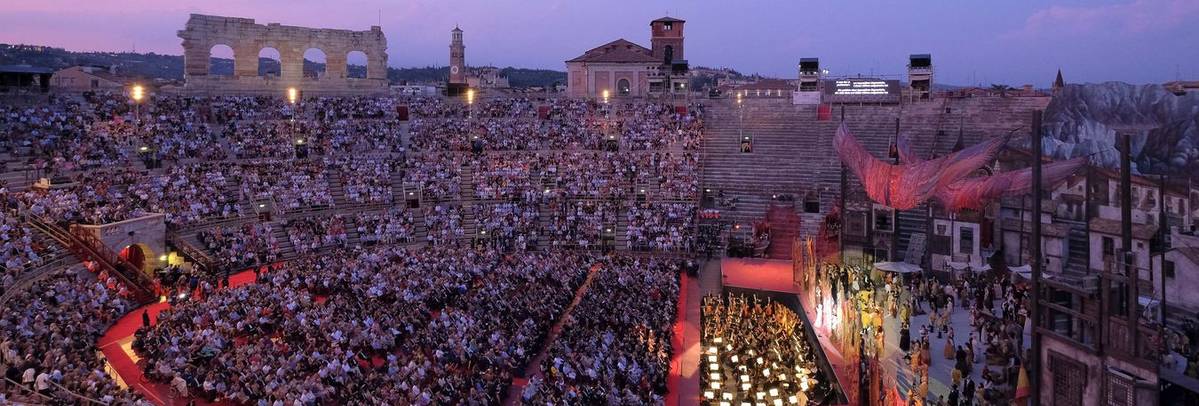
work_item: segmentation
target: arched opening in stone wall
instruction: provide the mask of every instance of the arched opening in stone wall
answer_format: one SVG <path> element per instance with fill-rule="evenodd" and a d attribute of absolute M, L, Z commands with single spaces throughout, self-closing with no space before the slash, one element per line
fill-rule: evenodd
<path fill-rule="evenodd" d="M 148 254 L 138 243 L 124 247 L 119 253 L 119 257 L 133 265 L 138 269 L 144 269 L 146 262 L 146 258 Z"/>
<path fill-rule="evenodd" d="M 630 83 L 628 79 L 623 78 L 619 80 L 617 86 L 619 96 L 628 96 L 630 93 Z"/>
<path fill-rule="evenodd" d="M 363 51 L 349 51 L 346 56 L 347 66 L 347 77 L 352 78 L 366 78 L 367 76 L 369 58 Z"/>
<path fill-rule="evenodd" d="M 209 67 L 208 74 L 212 76 L 232 76 L 234 72 L 234 50 L 229 45 L 221 44 L 216 44 L 211 47 L 209 51 Z"/>
<path fill-rule="evenodd" d="M 261 49 L 258 55 L 258 66 L 257 75 L 265 77 L 279 77 L 281 74 L 281 56 L 279 51 L 272 47 L 266 47 Z"/>
<path fill-rule="evenodd" d="M 308 48 L 303 55 L 304 60 L 303 67 L 303 74 L 305 78 L 318 79 L 324 77 L 326 70 L 326 62 L 327 58 L 325 52 L 318 48 Z"/>

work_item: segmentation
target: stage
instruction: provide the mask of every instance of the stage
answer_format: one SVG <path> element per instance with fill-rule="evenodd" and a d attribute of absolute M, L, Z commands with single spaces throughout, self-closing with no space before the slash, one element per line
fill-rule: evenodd
<path fill-rule="evenodd" d="M 749 258 L 724 258 L 721 263 L 722 283 L 724 287 L 728 287 L 797 294 L 801 292 L 793 282 L 792 275 L 792 262 L 788 260 L 776 260 Z"/>

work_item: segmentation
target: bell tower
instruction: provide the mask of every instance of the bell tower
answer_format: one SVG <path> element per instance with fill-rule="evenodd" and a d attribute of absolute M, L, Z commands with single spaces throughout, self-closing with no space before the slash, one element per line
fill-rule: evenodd
<path fill-rule="evenodd" d="M 669 17 L 664 17 L 651 21 L 651 53 L 653 57 L 659 59 L 665 64 L 670 64 L 676 61 L 680 61 L 685 60 L 684 49 L 684 37 L 683 30 L 685 22 L 684 20 Z"/>
<path fill-rule="evenodd" d="M 452 31 L 452 41 L 450 45 L 450 65 L 449 84 L 466 84 L 466 69 L 464 55 L 463 31 L 456 26 Z"/>

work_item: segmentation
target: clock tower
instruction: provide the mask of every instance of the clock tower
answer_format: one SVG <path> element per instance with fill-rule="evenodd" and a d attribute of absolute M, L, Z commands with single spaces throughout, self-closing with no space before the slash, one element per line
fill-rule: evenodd
<path fill-rule="evenodd" d="M 452 31 L 452 41 L 450 45 L 450 65 L 449 84 L 466 84 L 466 69 L 464 55 L 463 31 L 456 26 Z"/>

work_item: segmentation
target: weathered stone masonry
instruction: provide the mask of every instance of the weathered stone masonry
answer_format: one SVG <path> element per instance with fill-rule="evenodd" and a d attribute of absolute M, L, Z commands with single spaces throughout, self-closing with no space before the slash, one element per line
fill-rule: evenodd
<path fill-rule="evenodd" d="M 378 25 L 366 31 L 298 27 L 277 24 L 256 24 L 254 19 L 192 14 L 183 30 L 178 31 L 178 36 L 183 39 L 185 92 L 198 93 L 282 94 L 289 87 L 296 87 L 306 94 L 366 94 L 387 91 L 387 44 L 385 36 Z M 210 50 L 217 45 L 225 45 L 234 50 L 234 72 L 232 77 L 209 75 Z M 310 48 L 320 49 L 326 56 L 326 73 L 317 79 L 303 77 L 303 53 Z M 273 48 L 279 51 L 281 70 L 279 77 L 258 77 L 258 64 L 260 51 L 265 48 Z M 358 50 L 368 57 L 366 78 L 350 78 L 347 74 L 347 54 Z"/>

